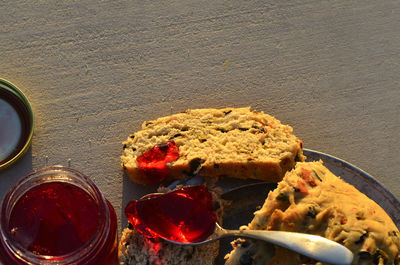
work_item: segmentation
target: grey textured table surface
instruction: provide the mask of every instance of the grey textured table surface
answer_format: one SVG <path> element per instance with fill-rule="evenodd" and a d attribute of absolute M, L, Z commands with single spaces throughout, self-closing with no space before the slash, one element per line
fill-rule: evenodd
<path fill-rule="evenodd" d="M 0 76 L 16 84 L 30 99 L 35 113 L 36 123 L 32 146 L 27 155 L 12 167 L 0 172 L 0 197 L 19 178 L 30 170 L 48 165 L 61 164 L 78 170 L 92 178 L 116 209 L 121 224 L 125 224 L 122 212 L 128 200 L 137 198 L 153 188 L 131 184 L 120 168 L 121 142 L 131 133 L 139 129 L 142 121 L 192 108 L 235 106 L 249 106 L 273 115 L 284 123 L 292 126 L 296 135 L 304 141 L 304 146 L 342 158 L 373 175 L 396 196 L 400 199 L 400 184 L 398 180 L 400 169 L 399 143 L 400 127 L 400 1 L 343 0 L 333 1 L 310 0 L 306 1 L 224 1 L 220 0 L 184 1 L 26 1 L 0 1 Z"/>

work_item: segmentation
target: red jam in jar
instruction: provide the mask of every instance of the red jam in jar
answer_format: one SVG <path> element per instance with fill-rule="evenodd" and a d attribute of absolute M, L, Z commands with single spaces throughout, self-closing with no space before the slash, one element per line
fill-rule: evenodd
<path fill-rule="evenodd" d="M 62 167 L 48 167 L 28 174 L 8 191 L 2 203 L 0 231 L 1 230 L 0 263 L 5 265 L 24 264 L 39 264 L 114 265 L 117 260 L 116 232 L 117 224 L 115 211 L 111 205 L 103 196 L 95 185 L 85 176 L 74 170 Z"/>
<path fill-rule="evenodd" d="M 203 240 L 209 236 L 215 229 L 216 216 L 213 210 L 212 196 L 208 191 L 206 187 L 202 185 L 185 187 L 165 194 L 152 194 L 140 200 L 130 202 L 125 209 L 125 213 L 129 221 L 137 231 L 150 238 L 163 238 L 180 242 L 198 242 Z"/>
<path fill-rule="evenodd" d="M 24 194 L 16 203 L 12 210 L 9 223 L 12 235 L 15 241 L 19 243 L 25 248 L 34 253 L 42 255 L 58 256 L 67 254 L 81 247 L 95 234 L 98 223 L 99 210 L 96 203 L 86 192 L 72 184 L 61 182 L 51 182 L 42 184 L 31 189 Z M 85 220 L 92 220 L 90 223 Z"/>

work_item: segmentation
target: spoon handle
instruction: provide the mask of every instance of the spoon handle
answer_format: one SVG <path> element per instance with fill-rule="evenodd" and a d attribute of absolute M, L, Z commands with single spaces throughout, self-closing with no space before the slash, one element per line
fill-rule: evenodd
<path fill-rule="evenodd" d="M 279 231 L 253 230 L 226 230 L 222 233 L 224 237 L 226 236 L 233 236 L 244 237 L 261 240 L 289 249 L 301 254 L 317 260 L 331 264 L 340 265 L 349 265 L 353 260 L 353 254 L 350 250 L 336 242 L 332 241 L 320 236 L 299 233 Z"/>

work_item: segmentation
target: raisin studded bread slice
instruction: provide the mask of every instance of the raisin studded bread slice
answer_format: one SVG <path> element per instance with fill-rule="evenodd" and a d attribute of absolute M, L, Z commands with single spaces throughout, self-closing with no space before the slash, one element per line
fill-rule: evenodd
<path fill-rule="evenodd" d="M 160 240 L 151 240 L 144 237 L 135 230 L 128 228 L 124 228 L 119 247 L 119 265 L 180 265 L 184 264 L 191 265 L 213 265 L 214 261 L 218 254 L 218 242 L 194 247 L 195 246 L 182 246 L 176 245 Z"/>
<path fill-rule="evenodd" d="M 203 245 L 195 246 L 184 246 L 172 244 L 161 239 L 151 239 L 147 238 L 132 228 L 132 225 L 130 225 L 124 229 L 119 245 L 118 253 L 119 259 L 119 265 L 205 265 L 213 265 L 219 253 L 219 241 Z M 214 208 L 218 221 L 221 225 L 224 208 L 229 203 L 221 199 L 221 190 L 217 188 L 209 188 L 213 199 Z M 161 192 L 168 192 L 169 190 L 161 187 L 158 191 Z"/>
<path fill-rule="evenodd" d="M 380 206 L 359 191 L 353 186 L 345 182 L 333 174 L 320 162 L 303 162 L 296 165 L 295 169 L 287 173 L 276 189 L 270 193 L 261 209 L 255 212 L 254 218 L 248 226 L 241 227 L 241 229 L 270 230 L 279 230 L 299 232 L 320 235 L 344 245 L 350 249 L 354 254 L 353 264 L 399 264 L 399 250 L 400 244 L 399 231 L 391 219 Z M 232 243 L 234 250 L 226 256 L 226 265 L 306 264 L 317 264 L 317 262 L 285 249 L 260 242 L 239 239 Z"/>
<path fill-rule="evenodd" d="M 224 109 L 198 109 L 188 110 L 184 112 L 152 121 L 144 122 L 141 130 L 131 135 L 123 144 L 122 166 L 129 177 L 134 181 L 140 183 L 149 183 L 148 179 L 149 175 L 157 175 L 169 179 L 180 178 L 197 173 L 201 175 L 214 177 L 225 176 L 245 179 L 250 178 L 271 181 L 280 181 L 286 172 L 295 166 L 296 161 L 304 161 L 302 150 L 302 142 L 293 134 L 290 126 L 281 124 L 281 122 L 273 117 L 262 112 L 251 111 L 250 108 L 226 108 Z M 159 163 L 153 167 L 142 168 L 138 162 L 144 154 L 155 147 L 167 157 L 164 168 Z M 175 147 L 176 156 L 167 150 L 169 146 Z"/>

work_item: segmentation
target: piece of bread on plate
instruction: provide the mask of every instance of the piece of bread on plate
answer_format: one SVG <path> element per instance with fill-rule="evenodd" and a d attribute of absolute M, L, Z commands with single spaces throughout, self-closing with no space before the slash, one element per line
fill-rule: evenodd
<path fill-rule="evenodd" d="M 269 230 L 278 230 L 308 233 L 322 236 L 342 244 L 351 250 L 354 254 L 353 264 L 373 264 L 377 265 L 392 264 L 399 264 L 399 254 L 400 242 L 398 229 L 391 219 L 381 207 L 354 187 L 333 174 L 320 162 L 303 162 L 296 164 L 295 169 L 287 173 L 276 189 L 270 192 L 262 208 L 254 213 L 254 218 L 248 226 L 244 226 L 240 229 Z M 291 264 L 322 264 L 283 248 L 257 241 L 239 239 L 232 242 L 234 250 L 226 256 L 226 265 L 267 265 L 278 264 L 282 265 Z"/>
<path fill-rule="evenodd" d="M 287 170 L 292 169 L 297 161 L 304 161 L 305 158 L 302 151 L 302 142 L 293 134 L 290 126 L 281 124 L 279 120 L 262 112 L 253 111 L 248 108 L 200 109 L 193 109 L 177 114 L 150 121 L 144 122 L 141 130 L 131 135 L 123 143 L 122 167 L 128 176 L 137 183 L 155 183 L 164 179 L 179 179 L 196 174 L 213 177 L 225 176 L 245 179 L 249 178 L 275 182 L 281 180 Z"/>

